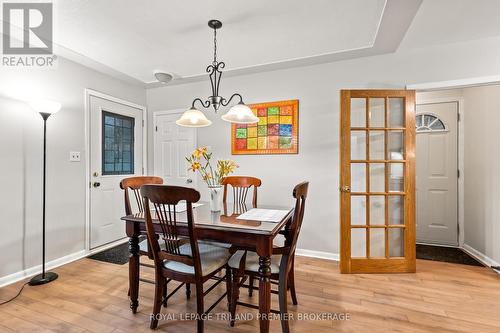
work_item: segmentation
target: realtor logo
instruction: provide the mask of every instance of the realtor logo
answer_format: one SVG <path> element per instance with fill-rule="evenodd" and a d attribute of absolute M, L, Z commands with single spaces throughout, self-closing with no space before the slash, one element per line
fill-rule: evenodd
<path fill-rule="evenodd" d="M 2 66 L 13 67 L 36 67 L 55 68 L 57 55 L 53 55 L 53 3 L 25 3 L 3 2 L 3 49 Z"/>
<path fill-rule="evenodd" d="M 3 3 L 3 31 L 4 35 L 3 44 L 3 54 L 52 54 L 53 48 L 52 42 L 53 26 L 53 3 Z"/>

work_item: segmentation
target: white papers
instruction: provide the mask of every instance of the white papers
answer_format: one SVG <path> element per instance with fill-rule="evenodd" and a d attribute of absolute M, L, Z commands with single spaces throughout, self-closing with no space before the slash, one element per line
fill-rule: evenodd
<path fill-rule="evenodd" d="M 238 216 L 237 219 L 250 220 L 260 221 L 267 222 L 274 222 L 276 223 L 282 221 L 285 216 L 290 212 L 285 210 L 262 209 L 254 208 Z"/>
<path fill-rule="evenodd" d="M 176 213 L 180 213 L 185 211 L 187 210 L 187 206 L 186 203 L 182 202 L 175 205 L 175 209 Z M 200 206 L 204 206 L 203 205 L 202 203 L 193 203 L 192 205 L 193 209 Z M 153 209 L 151 209 L 151 211 L 156 211 Z M 167 207 L 166 205 L 165 207 Z M 173 210 L 172 211 L 173 213 Z"/>
<path fill-rule="evenodd" d="M 175 207 L 177 213 L 183 212 L 187 210 L 187 206 L 186 203 L 178 203 Z M 192 205 L 193 209 L 197 207 L 204 205 L 200 203 L 193 203 Z"/>

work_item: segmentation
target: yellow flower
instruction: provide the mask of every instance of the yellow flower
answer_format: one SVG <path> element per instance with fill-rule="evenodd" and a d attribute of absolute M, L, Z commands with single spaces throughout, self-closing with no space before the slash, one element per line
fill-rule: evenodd
<path fill-rule="evenodd" d="M 194 172 L 199 169 L 200 169 L 201 165 L 199 162 L 192 162 L 191 167 L 188 169 Z"/>
<path fill-rule="evenodd" d="M 224 177 L 234 172 L 234 171 L 238 166 L 234 161 L 230 160 L 219 160 L 217 163 L 218 172 L 220 176 L 220 177 Z"/>
<path fill-rule="evenodd" d="M 202 148 L 198 148 L 192 152 L 192 156 L 197 159 L 200 159 L 202 155 L 206 154 L 208 150 L 208 148 L 206 147 L 200 147 Z"/>
<path fill-rule="evenodd" d="M 201 157 L 201 153 L 197 148 L 196 150 L 192 152 L 192 157 L 196 159 L 199 159 Z"/>

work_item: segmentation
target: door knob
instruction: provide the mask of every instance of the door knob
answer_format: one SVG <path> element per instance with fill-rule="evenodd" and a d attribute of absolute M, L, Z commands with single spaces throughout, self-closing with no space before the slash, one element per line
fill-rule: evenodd
<path fill-rule="evenodd" d="M 340 189 L 341 192 L 348 193 L 350 192 L 350 186 L 346 185 L 344 187 L 343 185 Z"/>
<path fill-rule="evenodd" d="M 191 184 L 193 182 L 191 178 L 188 178 L 186 181 L 187 184 Z"/>
<path fill-rule="evenodd" d="M 94 188 L 96 188 L 100 186 L 101 185 L 100 182 L 94 182 L 93 185 Z"/>

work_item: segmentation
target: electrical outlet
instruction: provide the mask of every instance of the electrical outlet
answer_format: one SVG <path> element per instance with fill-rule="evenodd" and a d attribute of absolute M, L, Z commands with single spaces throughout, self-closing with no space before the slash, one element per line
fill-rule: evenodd
<path fill-rule="evenodd" d="M 79 162 L 81 161 L 80 152 L 70 152 L 70 154 L 69 161 L 72 162 Z"/>

